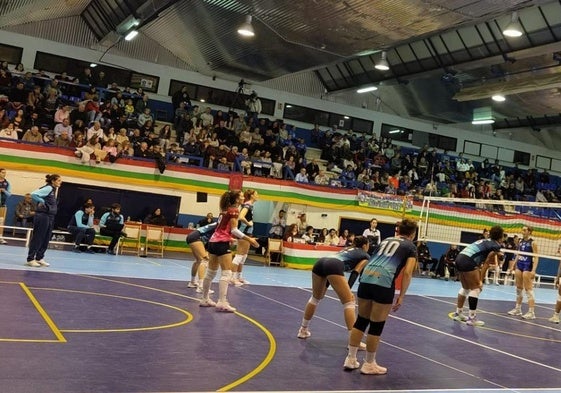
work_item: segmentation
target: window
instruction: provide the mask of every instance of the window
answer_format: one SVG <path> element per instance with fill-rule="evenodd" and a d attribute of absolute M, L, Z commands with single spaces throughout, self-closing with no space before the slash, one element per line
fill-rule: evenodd
<path fill-rule="evenodd" d="M 531 156 L 530 153 L 525 152 L 515 151 L 514 153 L 514 157 L 513 162 L 519 164 L 526 165 L 524 166 L 529 166 L 530 164 L 530 160 Z"/>
<path fill-rule="evenodd" d="M 413 131 L 409 129 L 403 127 L 387 124 L 382 124 L 381 129 L 381 138 L 389 138 L 395 141 L 410 142 L 412 137 Z"/>
<path fill-rule="evenodd" d="M 0 44 L 0 61 L 6 61 L 10 64 L 16 65 L 20 63 L 22 58 L 23 48 L 18 47 L 4 44 Z"/>
<path fill-rule="evenodd" d="M 208 103 L 218 105 L 237 110 L 246 110 L 245 101 L 248 96 L 244 93 L 238 93 L 238 91 L 229 91 L 208 86 L 202 85 L 198 85 L 182 81 L 175 80 L 171 80 L 170 87 L 168 93 L 170 96 L 183 87 L 181 86 L 187 86 L 188 93 L 191 99 L 199 101 L 203 100 Z M 262 106 L 262 114 L 269 115 L 274 115 L 274 112 L 276 101 L 261 97 L 260 98 Z"/>

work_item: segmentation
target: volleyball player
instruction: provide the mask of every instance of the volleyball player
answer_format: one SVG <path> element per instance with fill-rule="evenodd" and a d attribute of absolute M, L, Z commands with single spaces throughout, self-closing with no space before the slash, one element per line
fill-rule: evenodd
<path fill-rule="evenodd" d="M 516 270 L 515 271 L 516 299 L 515 307 L 507 313 L 510 315 L 520 316 L 524 319 L 536 319 L 534 309 L 535 305 L 534 290 L 534 281 L 539 260 L 537 256 L 518 254 L 515 259 Z M 522 229 L 522 237 L 518 246 L 518 251 L 530 253 L 538 253 L 538 247 L 531 237 L 532 228 L 525 225 Z M 522 316 L 521 306 L 524 292 L 526 294 L 528 305 L 528 312 Z"/>

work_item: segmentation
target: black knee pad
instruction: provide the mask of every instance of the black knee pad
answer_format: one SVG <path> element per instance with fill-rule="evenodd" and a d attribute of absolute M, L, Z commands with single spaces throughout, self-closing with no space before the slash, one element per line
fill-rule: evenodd
<path fill-rule="evenodd" d="M 356 320 L 353 326 L 355 328 L 363 332 L 367 329 L 369 323 L 370 323 L 369 319 L 362 317 L 359 315 Z"/>
<path fill-rule="evenodd" d="M 370 335 L 377 336 L 381 336 L 385 323 L 385 321 L 378 322 L 370 321 L 370 325 L 368 333 Z"/>

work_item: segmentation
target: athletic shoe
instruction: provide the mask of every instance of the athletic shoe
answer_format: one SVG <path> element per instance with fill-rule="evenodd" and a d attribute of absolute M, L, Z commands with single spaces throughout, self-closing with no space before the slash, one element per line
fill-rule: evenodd
<path fill-rule="evenodd" d="M 484 326 L 485 324 L 483 321 L 479 320 L 475 317 L 469 317 L 466 322 L 467 325 L 472 326 Z"/>
<path fill-rule="evenodd" d="M 201 299 L 199 306 L 202 307 L 214 307 L 216 306 L 216 302 L 215 302 L 209 298 L 210 299 Z"/>
<path fill-rule="evenodd" d="M 453 316 L 453 320 L 463 322 L 465 322 L 469 319 L 462 313 L 454 312 Z"/>
<path fill-rule="evenodd" d="M 351 370 L 358 369 L 360 366 L 360 364 L 356 358 L 352 358 L 349 356 L 348 355 L 345 359 L 344 364 L 343 366 L 344 370 Z"/>
<path fill-rule="evenodd" d="M 549 322 L 558 324 L 560 323 L 560 319 L 559 314 L 555 314 L 550 318 L 548 320 Z"/>
<path fill-rule="evenodd" d="M 508 315 L 517 316 L 521 316 L 522 314 L 521 309 L 517 308 L 515 308 L 507 312 Z"/>
<path fill-rule="evenodd" d="M 238 281 L 242 283 L 244 285 L 249 285 L 250 283 L 250 282 L 242 277 L 239 277 Z"/>
<path fill-rule="evenodd" d="M 187 284 L 187 288 L 199 288 L 199 286 L 195 283 L 194 283 L 191 281 L 190 280 Z"/>
<path fill-rule="evenodd" d="M 26 264 L 27 266 L 32 267 L 41 267 L 42 265 L 35 260 L 30 260 L 32 261 L 27 261 Z"/>
<path fill-rule="evenodd" d="M 232 307 L 228 302 L 220 302 L 216 303 L 216 311 L 219 312 L 223 312 L 232 313 L 236 311 L 236 308 Z"/>
<path fill-rule="evenodd" d="M 305 339 L 311 336 L 311 332 L 309 331 L 307 327 L 300 327 L 298 332 L 297 337 L 301 339 Z"/>
<path fill-rule="evenodd" d="M 5 239 L 1 238 L 0 239 L 0 244 L 7 244 L 7 241 Z"/>
<path fill-rule="evenodd" d="M 80 246 L 74 246 L 73 250 L 72 251 L 76 253 L 80 253 L 82 252 L 79 247 Z"/>
<path fill-rule="evenodd" d="M 109 255 L 116 255 L 116 252 L 113 250 L 107 249 L 107 252 L 105 252 Z"/>
<path fill-rule="evenodd" d="M 376 362 L 368 363 L 369 362 L 364 362 L 360 370 L 361 374 L 374 375 L 382 375 L 387 373 L 387 368 L 379 366 Z"/>
<path fill-rule="evenodd" d="M 533 311 L 529 311 L 521 317 L 524 319 L 527 320 L 532 320 L 536 319 L 535 313 Z"/>
<path fill-rule="evenodd" d="M 196 293 L 202 293 L 203 291 L 202 286 L 198 286 L 196 289 Z M 209 290 L 208 294 L 214 294 L 215 292 L 214 290 L 210 289 Z"/>
<path fill-rule="evenodd" d="M 35 261 L 41 266 L 45 267 L 49 267 L 51 265 L 43 259 Z"/>

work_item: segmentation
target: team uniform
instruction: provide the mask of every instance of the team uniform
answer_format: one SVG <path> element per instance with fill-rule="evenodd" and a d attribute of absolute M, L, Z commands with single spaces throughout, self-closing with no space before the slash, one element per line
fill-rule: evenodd
<path fill-rule="evenodd" d="M 360 283 L 357 294 L 359 298 L 370 300 L 383 304 L 392 304 L 395 292 L 395 281 L 405 266 L 408 258 L 417 258 L 417 250 L 415 244 L 408 239 L 400 237 L 392 237 L 386 239 L 380 243 L 376 253 L 370 259 L 364 268 L 359 281 Z"/>
<path fill-rule="evenodd" d="M 43 266 L 50 266 L 44 259 L 44 255 L 48 247 L 54 225 L 54 220 L 57 213 L 57 206 L 56 189 L 50 185 L 45 185 L 31 193 L 32 199 L 38 204 L 34 220 L 33 232 L 29 247 L 27 259 L 28 264 L 34 261 Z"/>
<path fill-rule="evenodd" d="M 244 208 L 248 209 L 247 210 L 245 217 L 245 218 L 248 222 L 253 220 L 253 213 L 254 205 L 251 203 L 245 203 L 240 206 L 240 212 Z M 253 226 L 248 226 L 244 223 L 240 221 L 238 227 L 238 229 L 248 236 L 251 236 L 253 232 Z"/>
<path fill-rule="evenodd" d="M 517 269 L 523 272 L 526 271 L 533 271 L 533 258 L 531 255 L 527 255 L 519 254 L 517 259 L 516 266 Z M 531 239 L 524 240 L 526 239 L 521 239 L 519 243 L 518 250 L 519 251 L 531 253 L 533 252 L 533 239 L 529 238 Z"/>
<path fill-rule="evenodd" d="M 209 253 L 218 256 L 224 255 L 230 252 L 230 242 L 232 238 L 231 232 L 230 221 L 233 218 L 237 218 L 239 214 L 239 211 L 237 207 L 230 207 L 227 211 L 220 214 L 215 231 L 209 240 L 207 247 Z"/>
<path fill-rule="evenodd" d="M 348 272 L 353 270 L 359 262 L 370 258 L 369 254 L 361 248 L 351 247 L 336 254 L 328 257 L 322 257 L 313 266 L 312 272 L 322 277 L 326 277 L 330 275 L 339 275 L 343 276 L 344 272 Z"/>
<path fill-rule="evenodd" d="M 500 244 L 491 239 L 481 239 L 465 247 L 459 254 L 455 261 L 456 269 L 460 272 L 466 272 L 478 269 L 485 261 L 488 255 L 492 252 L 498 252 L 501 248 Z"/>

